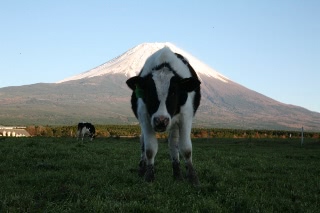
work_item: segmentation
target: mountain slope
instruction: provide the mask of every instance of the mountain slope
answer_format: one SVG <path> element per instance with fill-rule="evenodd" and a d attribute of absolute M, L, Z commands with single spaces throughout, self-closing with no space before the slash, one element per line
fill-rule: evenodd
<path fill-rule="evenodd" d="M 169 46 L 172 50 L 185 56 L 198 74 L 202 82 L 202 101 L 194 121 L 196 126 L 210 127 L 256 129 L 299 129 L 302 125 L 307 130 L 320 131 L 320 113 L 312 112 L 300 107 L 281 103 L 242 86 L 223 76 L 186 52 L 169 43 L 144 43 L 133 48 L 116 58 L 86 72 L 65 79 L 53 84 L 38 84 L 16 87 L 0 88 L 0 123 L 7 125 L 53 124 L 64 125 L 73 125 L 79 121 L 89 121 L 96 124 L 137 124 L 130 107 L 130 98 L 131 92 L 124 83 L 128 78 L 137 74 L 141 69 L 147 57 L 165 45 Z"/>

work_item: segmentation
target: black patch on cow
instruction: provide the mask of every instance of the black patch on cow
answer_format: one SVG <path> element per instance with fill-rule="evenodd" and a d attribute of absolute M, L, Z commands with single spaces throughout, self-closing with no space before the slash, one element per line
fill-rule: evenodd
<path fill-rule="evenodd" d="M 152 78 L 152 74 L 150 74 L 145 77 L 144 85 L 145 97 L 143 100 L 145 103 L 146 104 L 149 115 L 151 115 L 155 113 L 158 110 L 160 103 L 156 89 L 156 86 L 154 81 Z"/>
<path fill-rule="evenodd" d="M 181 54 L 175 53 L 176 56 L 186 65 L 190 64 L 188 62 Z"/>
<path fill-rule="evenodd" d="M 95 133 L 95 127 L 92 125 L 91 124 L 90 131 L 93 136 Z"/>
<path fill-rule="evenodd" d="M 188 66 L 190 72 L 192 77 L 194 77 L 198 79 L 197 75 L 194 69 L 193 68 L 189 63 L 181 54 L 175 53 L 175 54 L 177 57 L 178 58 L 187 66 Z"/>
<path fill-rule="evenodd" d="M 174 71 L 169 63 L 165 62 L 163 63 L 159 65 L 158 65 L 151 70 L 160 70 L 164 68 L 168 68 L 168 70 L 173 71 Z"/>
<path fill-rule="evenodd" d="M 183 154 L 184 158 L 187 160 L 189 160 L 192 154 L 192 151 L 190 150 L 186 150 Z"/>
<path fill-rule="evenodd" d="M 158 97 L 155 84 L 153 79 L 152 78 L 152 74 L 150 74 L 145 77 L 136 76 L 128 80 L 127 83 L 130 88 L 134 90 L 131 97 L 131 101 L 132 109 L 136 117 L 137 118 L 138 118 L 137 109 L 137 100 L 138 98 L 135 91 L 137 86 L 142 90 L 143 90 L 144 95 L 143 95 L 142 99 L 146 105 L 149 115 L 151 115 L 155 113 L 159 107 L 160 103 L 158 99 Z"/>
<path fill-rule="evenodd" d="M 194 114 L 195 114 L 200 104 L 201 97 L 200 86 L 198 87 L 194 90 L 195 92 L 194 100 L 193 102 Z M 181 54 L 175 53 L 175 54 L 177 57 L 178 58 L 187 66 L 188 66 L 190 72 L 192 77 L 197 78 L 195 79 L 199 80 L 197 75 L 195 71 L 191 65 L 189 63 Z"/>
<path fill-rule="evenodd" d="M 182 78 L 179 76 L 175 75 L 175 76 L 171 78 L 167 97 L 166 102 L 166 106 L 167 110 L 171 117 L 172 117 L 180 112 L 180 107 L 185 104 L 186 101 L 188 96 L 187 92 L 183 90 L 181 90 L 180 86 L 180 82 Z"/>
<path fill-rule="evenodd" d="M 152 159 L 152 158 L 154 154 L 152 150 L 151 149 L 147 149 L 146 151 L 146 155 L 147 159 Z"/>
<path fill-rule="evenodd" d="M 133 92 L 131 96 L 131 107 L 134 114 L 136 118 L 138 118 L 137 111 L 137 98 L 135 92 Z"/>
<path fill-rule="evenodd" d="M 194 114 L 195 114 L 200 104 L 201 97 L 200 86 L 198 86 L 200 87 L 195 90 L 195 94 L 193 102 Z"/>

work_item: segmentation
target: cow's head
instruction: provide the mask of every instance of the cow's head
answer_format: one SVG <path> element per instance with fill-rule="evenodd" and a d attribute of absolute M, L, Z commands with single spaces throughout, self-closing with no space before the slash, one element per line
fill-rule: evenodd
<path fill-rule="evenodd" d="M 180 107 L 186 103 L 188 96 L 188 92 L 191 92 L 200 87 L 200 81 L 196 78 L 192 77 L 188 78 L 182 78 L 171 71 L 166 69 L 157 70 L 144 77 L 136 76 L 129 79 L 126 82 L 130 89 L 132 89 L 135 94 L 137 99 L 141 98 L 145 104 L 149 115 L 151 125 L 155 131 L 159 132 L 163 132 L 170 128 L 171 122 L 172 117 L 180 112 Z"/>
<path fill-rule="evenodd" d="M 91 142 L 95 137 L 95 134 L 90 134 L 90 135 L 91 140 L 90 138 Z"/>
<path fill-rule="evenodd" d="M 89 124 L 86 128 L 87 128 L 87 134 L 88 132 L 90 139 L 91 137 L 91 142 L 95 137 L 95 127 L 93 125 Z"/>

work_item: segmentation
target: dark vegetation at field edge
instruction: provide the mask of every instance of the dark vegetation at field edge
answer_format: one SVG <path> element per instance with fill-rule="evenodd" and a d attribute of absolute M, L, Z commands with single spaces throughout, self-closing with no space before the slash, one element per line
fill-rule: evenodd
<path fill-rule="evenodd" d="M 296 138 L 301 137 L 301 130 L 296 131 L 274 130 L 260 130 L 231 129 L 207 128 L 196 128 L 192 128 L 191 137 L 194 138 Z M 138 137 L 141 133 L 139 125 L 95 125 L 96 129 L 96 133 L 97 137 Z M 59 137 L 76 137 L 77 127 L 75 124 L 74 126 L 28 126 L 26 130 L 28 131 L 31 136 Z M 304 137 L 309 138 L 318 138 L 320 141 L 320 132 L 309 132 L 304 132 Z M 168 134 L 164 133 L 157 133 L 157 138 L 166 138 Z"/>

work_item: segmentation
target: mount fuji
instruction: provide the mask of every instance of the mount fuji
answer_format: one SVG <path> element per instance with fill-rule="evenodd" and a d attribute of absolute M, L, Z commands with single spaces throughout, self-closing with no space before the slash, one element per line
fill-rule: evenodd
<path fill-rule="evenodd" d="M 282 103 L 249 89 L 231 80 L 208 66 L 187 52 L 168 42 L 166 43 L 143 43 L 131 49 L 119 56 L 103 64 L 85 72 L 64 79 L 55 83 L 42 83 L 17 87 L 10 87 L 0 88 L 0 106 L 1 110 L 0 119 L 2 124 L 9 125 L 17 124 L 22 125 L 38 124 L 45 125 L 73 125 L 79 121 L 87 121 L 97 124 L 138 124 L 131 110 L 130 101 L 131 91 L 124 82 L 129 78 L 138 74 L 147 58 L 156 51 L 166 46 L 187 58 L 201 80 L 202 97 L 200 106 L 195 117 L 194 126 L 203 127 L 257 129 L 269 129 L 298 130 L 303 126 L 306 131 L 320 131 L 320 113 L 310 111 L 301 107 Z"/>
<path fill-rule="evenodd" d="M 208 66 L 197 59 L 190 54 L 180 49 L 174 45 L 168 42 L 164 43 L 144 43 L 137 46 L 129 50 L 123 54 L 99 66 L 88 71 L 62 80 L 56 83 L 60 83 L 68 81 L 94 77 L 99 76 L 114 74 L 124 74 L 127 78 L 137 75 L 140 71 L 144 64 L 147 58 L 152 54 L 158 50 L 166 46 L 170 48 L 174 52 L 180 53 L 187 58 L 192 66 L 196 69 L 198 74 L 207 75 L 205 76 L 213 77 L 222 81 L 227 82 L 227 78 L 222 75 Z"/>

